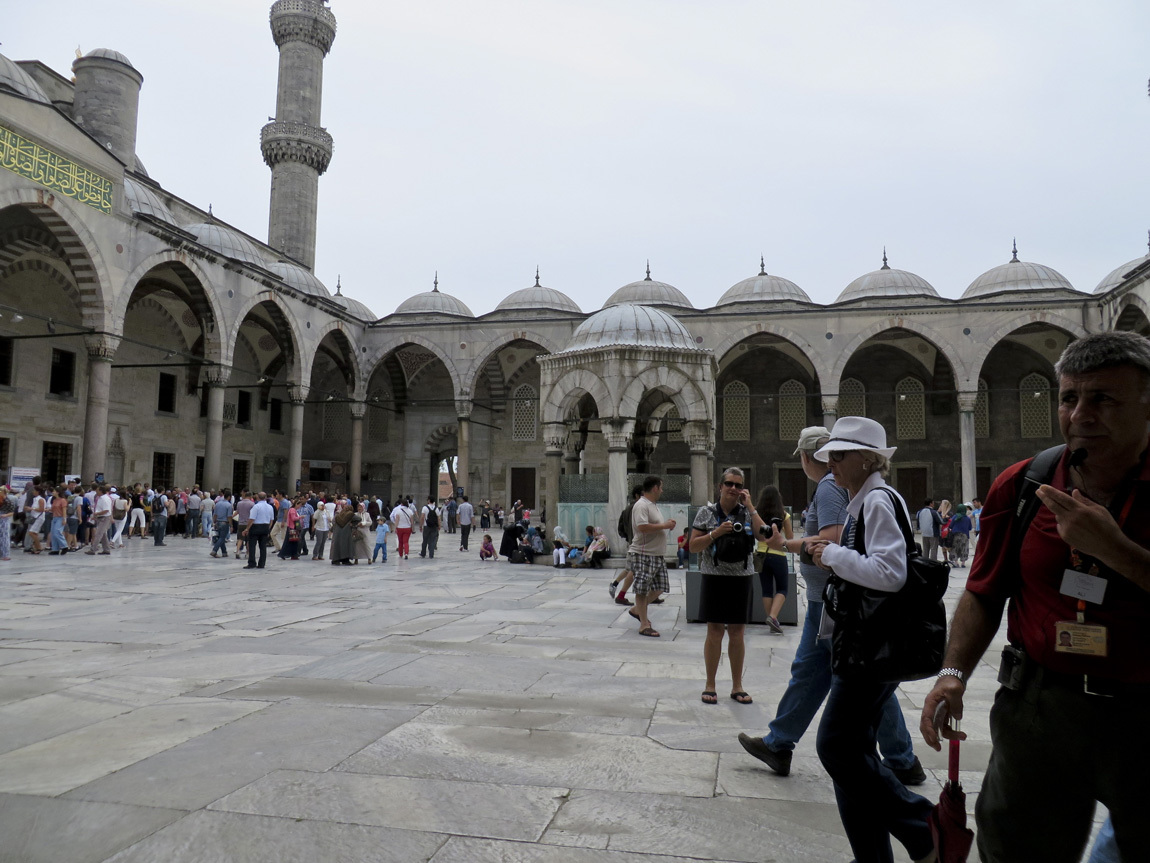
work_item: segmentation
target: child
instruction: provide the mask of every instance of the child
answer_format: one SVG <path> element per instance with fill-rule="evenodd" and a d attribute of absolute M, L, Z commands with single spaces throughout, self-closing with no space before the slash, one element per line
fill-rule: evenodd
<path fill-rule="evenodd" d="M 682 569 L 687 567 L 689 560 L 689 553 L 687 532 L 685 529 L 677 541 L 677 550 L 678 568 Z"/>
<path fill-rule="evenodd" d="M 377 554 L 382 553 L 382 562 L 387 562 L 387 546 L 386 541 L 387 535 L 390 531 L 390 527 L 387 519 L 380 519 L 376 531 L 376 541 L 370 562 L 375 563 Z"/>
<path fill-rule="evenodd" d="M 484 534 L 479 554 L 481 561 L 493 560 L 497 560 L 498 557 L 490 534 Z"/>

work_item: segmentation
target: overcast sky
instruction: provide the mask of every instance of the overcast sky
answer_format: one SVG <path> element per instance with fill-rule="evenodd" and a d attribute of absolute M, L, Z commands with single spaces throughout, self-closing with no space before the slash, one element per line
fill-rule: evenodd
<path fill-rule="evenodd" d="M 879 267 L 884 244 L 892 266 L 922 275 L 945 297 L 956 298 L 981 272 L 1007 261 L 1016 235 L 1021 259 L 1055 267 L 1079 290 L 1091 291 L 1111 268 L 1146 253 L 1150 213 L 1149 2 L 1063 2 L 767 2 L 763 0 L 483 0 L 335 0 L 339 32 L 325 64 L 323 124 L 335 138 L 335 158 L 321 179 L 316 274 L 334 291 L 338 274 L 346 292 L 383 315 L 439 277 L 440 287 L 482 314 L 513 290 L 533 284 L 535 270 L 589 312 L 651 264 L 652 276 L 680 288 L 698 308 L 711 307 L 732 284 L 757 272 L 760 252 L 770 272 L 792 279 L 817 302 L 831 303 L 852 279 Z M 158 183 L 256 237 L 266 239 L 270 174 L 259 153 L 259 129 L 275 111 L 277 57 L 264 0 L 45 0 L 5 8 L 0 52 L 13 59 L 38 59 L 67 75 L 76 49 L 112 48 L 124 52 L 143 75 L 137 154 Z"/>

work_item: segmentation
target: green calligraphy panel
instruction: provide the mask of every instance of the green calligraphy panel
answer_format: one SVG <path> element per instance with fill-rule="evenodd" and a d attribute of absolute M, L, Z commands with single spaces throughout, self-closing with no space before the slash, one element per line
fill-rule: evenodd
<path fill-rule="evenodd" d="M 112 213 L 112 181 L 0 125 L 0 166 L 62 194 L 107 214 Z"/>

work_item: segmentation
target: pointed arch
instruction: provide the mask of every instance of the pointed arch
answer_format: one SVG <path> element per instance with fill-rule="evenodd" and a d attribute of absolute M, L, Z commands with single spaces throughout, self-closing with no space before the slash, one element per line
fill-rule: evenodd
<path fill-rule="evenodd" d="M 614 401 L 609 388 L 602 378 L 587 369 L 573 369 L 561 375 L 547 390 L 545 396 L 541 398 L 540 411 L 543 423 L 565 423 L 569 415 L 584 396 L 589 395 L 594 401 L 601 417 L 614 415 Z"/>
<path fill-rule="evenodd" d="M 680 369 L 669 366 L 655 366 L 646 369 L 631 380 L 624 390 L 619 402 L 618 415 L 624 417 L 637 417 L 639 405 L 645 394 L 653 390 L 662 390 L 678 408 L 683 419 L 692 420 L 711 421 L 710 403 L 696 382 Z"/>
<path fill-rule="evenodd" d="M 536 330 L 517 330 L 500 334 L 499 338 L 491 341 L 483 352 L 475 356 L 465 368 L 462 378 L 466 383 L 470 392 L 475 393 L 480 376 L 493 358 L 505 348 L 515 342 L 525 342 L 532 343 L 543 349 L 543 353 L 554 354 L 563 349 L 564 345 L 555 339 Z"/>
<path fill-rule="evenodd" d="M 280 335 L 290 337 L 290 345 L 280 345 L 281 353 L 289 382 L 306 384 L 310 378 L 311 357 L 304 358 L 302 349 L 303 339 L 296 318 L 274 291 L 266 290 L 246 299 L 236 311 L 227 342 L 227 354 L 229 363 L 233 347 L 236 343 L 242 326 L 252 312 L 261 306 L 266 308 L 274 326 L 281 331 Z"/>
<path fill-rule="evenodd" d="M 887 331 L 902 329 L 916 334 L 930 342 L 939 353 L 946 359 L 957 383 L 974 375 L 970 368 L 977 369 L 980 365 L 969 366 L 956 346 L 945 336 L 916 317 L 895 316 L 885 318 L 854 334 L 844 347 L 836 349 L 831 370 L 831 377 L 824 384 L 827 392 L 835 392 L 839 390 L 841 377 L 848 363 L 870 339 Z"/>
<path fill-rule="evenodd" d="M 445 366 L 452 384 L 453 395 L 470 394 L 470 390 L 465 391 L 458 367 L 449 352 L 443 350 L 442 345 L 412 329 L 392 330 L 386 336 L 367 356 L 363 366 L 371 371 L 363 378 L 368 381 L 375 373 L 379 365 L 385 361 L 389 356 L 407 344 L 418 345 L 435 354 L 438 360 Z"/>
<path fill-rule="evenodd" d="M 1085 337 L 1089 333 L 1079 322 L 1056 312 L 1046 311 L 1022 310 L 1017 315 L 1001 325 L 987 338 L 979 344 L 971 360 L 968 382 L 975 380 L 975 375 L 982 372 L 983 367 L 991 351 L 1012 333 L 1030 324 L 1039 323 L 1046 324 L 1055 329 L 1061 330 L 1075 339 Z"/>
<path fill-rule="evenodd" d="M 745 326 L 730 333 L 721 339 L 714 352 L 720 369 L 725 369 L 729 362 L 729 354 L 742 342 L 756 335 L 763 334 L 773 335 L 790 343 L 802 355 L 815 371 L 815 380 L 825 387 L 832 369 L 826 359 L 827 352 L 818 350 L 803 336 L 797 332 L 770 320 L 762 320 Z"/>

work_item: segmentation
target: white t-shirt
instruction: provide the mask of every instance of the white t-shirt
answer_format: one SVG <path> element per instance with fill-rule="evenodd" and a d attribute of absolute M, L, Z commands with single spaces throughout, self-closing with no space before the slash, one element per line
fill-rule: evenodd
<path fill-rule="evenodd" d="M 654 556 L 662 556 L 666 554 L 667 536 L 667 531 L 663 530 L 644 532 L 638 530 L 638 525 L 649 524 L 661 524 L 665 521 L 655 503 L 644 497 L 640 497 L 633 506 L 632 513 L 632 520 L 633 540 L 628 548 L 628 552 Z"/>
<path fill-rule="evenodd" d="M 98 497 L 96 501 L 94 515 L 98 518 L 112 515 L 113 505 L 112 495 L 105 494 Z"/>
<path fill-rule="evenodd" d="M 409 529 L 412 527 L 415 514 L 411 507 L 404 505 L 395 507 L 392 511 L 391 518 L 397 529 Z"/>

